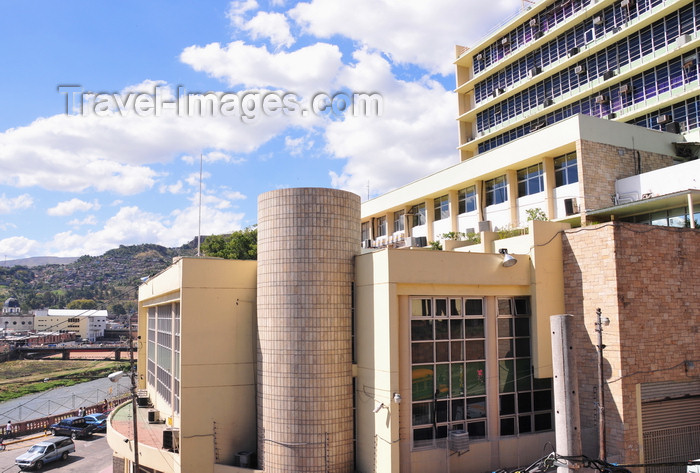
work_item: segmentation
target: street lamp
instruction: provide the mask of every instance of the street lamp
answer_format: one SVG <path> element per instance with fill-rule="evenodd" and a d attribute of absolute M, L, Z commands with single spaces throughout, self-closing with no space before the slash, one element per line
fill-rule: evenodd
<path fill-rule="evenodd" d="M 137 400 L 136 377 L 133 351 L 133 338 L 131 334 L 131 318 L 130 315 L 128 321 L 129 344 L 130 375 L 131 381 L 132 409 L 134 445 L 134 454 L 133 473 L 140 473 L 139 456 L 139 450 L 137 412 Z M 123 377 L 125 373 L 122 370 L 109 375 L 108 378 L 111 382 L 116 382 Z"/>

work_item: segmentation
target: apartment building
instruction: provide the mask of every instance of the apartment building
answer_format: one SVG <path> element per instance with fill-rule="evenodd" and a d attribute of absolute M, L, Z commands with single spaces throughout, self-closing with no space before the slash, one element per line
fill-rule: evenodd
<path fill-rule="evenodd" d="M 700 459 L 700 349 L 697 344 L 700 304 L 696 284 L 700 251 L 700 177 L 698 107 L 700 99 L 697 58 L 699 2 L 663 0 L 543 0 L 501 26 L 470 49 L 459 47 L 456 61 L 460 158 L 454 165 L 360 204 L 358 196 L 331 189 L 282 189 L 259 196 L 259 262 L 185 258 L 141 286 L 139 293 L 139 333 L 147 348 L 139 354 L 139 384 L 164 426 L 139 411 L 140 465 L 154 472 L 317 472 L 483 472 L 528 465 L 556 447 L 551 316 L 573 315 L 583 453 L 597 459 L 603 445 L 607 461 L 634 464 Z M 126 405 L 113 413 L 107 438 L 115 453 L 115 471 L 126 472 L 135 458 Z M 604 326 L 603 419 L 598 406 L 596 309 L 610 321 Z"/>
<path fill-rule="evenodd" d="M 61 333 L 76 332 L 81 338 L 94 341 L 98 338 L 103 336 L 107 321 L 107 310 L 101 310 L 58 309 L 49 309 L 46 311 L 36 311 L 34 318 L 35 330 L 45 332 L 57 332 Z"/>

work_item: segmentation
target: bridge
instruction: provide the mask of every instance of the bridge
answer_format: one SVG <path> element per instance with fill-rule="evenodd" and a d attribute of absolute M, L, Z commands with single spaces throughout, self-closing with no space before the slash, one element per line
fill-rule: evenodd
<path fill-rule="evenodd" d="M 107 346 L 57 346 L 53 347 L 45 346 L 23 346 L 17 347 L 20 359 L 29 358 L 41 358 L 58 354 L 61 354 L 63 360 L 69 360 L 72 353 L 93 353 L 97 354 L 101 353 L 110 354 L 114 353 L 113 357 L 104 357 L 118 361 L 122 359 L 121 354 L 129 352 L 130 348 L 126 345 L 109 345 Z M 133 352 L 137 353 L 135 347 Z"/>

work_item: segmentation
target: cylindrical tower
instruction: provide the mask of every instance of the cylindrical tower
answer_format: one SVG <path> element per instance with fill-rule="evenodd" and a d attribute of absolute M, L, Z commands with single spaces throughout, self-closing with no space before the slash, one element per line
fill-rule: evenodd
<path fill-rule="evenodd" d="M 258 273 L 257 308 L 258 339 L 257 366 L 258 465 L 267 473 L 291 473 L 314 472 L 351 473 L 353 468 L 352 352 L 352 284 L 354 276 L 354 256 L 360 252 L 360 197 L 340 190 L 316 188 L 278 189 L 261 195 L 258 200 Z"/>

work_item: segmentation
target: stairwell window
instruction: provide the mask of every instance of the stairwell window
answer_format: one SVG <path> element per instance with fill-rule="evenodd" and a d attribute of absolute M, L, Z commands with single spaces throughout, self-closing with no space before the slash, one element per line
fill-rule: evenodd
<path fill-rule="evenodd" d="M 542 162 L 528 167 L 517 171 L 518 187 L 518 197 L 521 197 L 538 193 L 544 191 L 543 174 L 543 166 Z"/>
<path fill-rule="evenodd" d="M 436 221 L 444 219 L 449 218 L 449 202 L 448 195 L 445 195 L 434 199 L 434 220 Z"/>
<path fill-rule="evenodd" d="M 461 214 L 474 211 L 476 210 L 476 186 L 471 186 L 464 189 L 458 191 L 458 213 Z"/>
<path fill-rule="evenodd" d="M 577 161 L 576 152 L 555 158 L 554 161 L 555 177 L 556 187 L 558 187 L 578 182 Z"/>
<path fill-rule="evenodd" d="M 486 206 L 494 205 L 508 201 L 507 184 L 507 179 L 505 175 L 503 175 L 485 182 L 486 196 Z"/>

